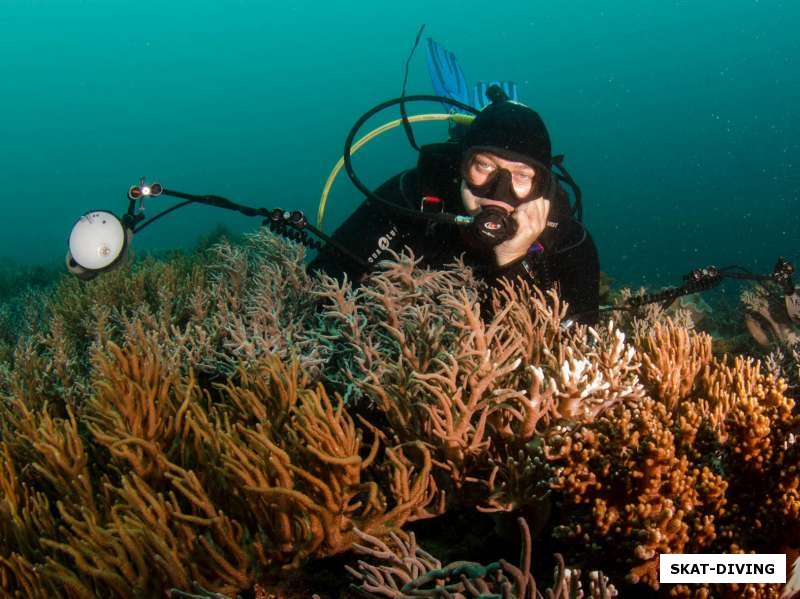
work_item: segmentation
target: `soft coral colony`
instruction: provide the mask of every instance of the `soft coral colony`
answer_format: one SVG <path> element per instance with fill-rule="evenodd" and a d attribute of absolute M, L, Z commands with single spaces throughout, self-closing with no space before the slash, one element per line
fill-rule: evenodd
<path fill-rule="evenodd" d="M 667 318 L 607 323 L 600 327 L 564 326 L 564 308 L 554 295 L 510 284 L 492 297 L 491 317 L 482 318 L 479 284 L 461 263 L 440 271 L 418 268 L 412 256 L 397 256 L 360 288 L 306 275 L 301 248 L 261 231 L 238 244 L 224 241 L 194 256 L 142 261 L 87 284 L 64 280 L 25 326 L 30 333 L 3 348 L 0 466 L 0 590 L 7 597 L 154 597 L 195 585 L 230 596 L 257 586 L 269 590 L 284 574 L 317 559 L 390 539 L 399 553 L 415 552 L 407 524 L 458 510 L 521 513 L 548 506 L 547 537 L 532 540 L 564 555 L 560 584 L 583 571 L 585 593 L 612 596 L 606 577 L 619 588 L 657 588 L 660 552 L 793 552 L 800 532 L 799 415 L 785 381 L 752 358 L 713 354 L 709 336 L 692 331 Z M 373 576 L 381 569 L 353 559 L 353 586 L 364 596 L 403 596 L 396 581 Z M 673 596 L 778 596 L 776 586 L 661 588 Z M 506 571 L 505 596 L 534 596 L 525 566 Z M 461 573 L 461 593 L 481 591 Z M 399 560 L 392 551 L 373 550 L 372 557 Z M 411 569 L 430 583 L 431 571 Z M 402 579 L 420 592 L 408 571 Z"/>

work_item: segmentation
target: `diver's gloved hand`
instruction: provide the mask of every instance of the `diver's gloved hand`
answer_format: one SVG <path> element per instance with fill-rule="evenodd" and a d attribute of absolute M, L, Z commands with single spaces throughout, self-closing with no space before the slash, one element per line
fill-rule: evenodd
<path fill-rule="evenodd" d="M 531 245 L 535 243 L 547 226 L 547 220 L 550 209 L 550 200 L 542 197 L 519 205 L 512 214 L 518 226 L 516 234 L 511 238 L 495 246 L 494 251 L 497 266 L 502 267 L 522 258 L 526 255 Z"/>

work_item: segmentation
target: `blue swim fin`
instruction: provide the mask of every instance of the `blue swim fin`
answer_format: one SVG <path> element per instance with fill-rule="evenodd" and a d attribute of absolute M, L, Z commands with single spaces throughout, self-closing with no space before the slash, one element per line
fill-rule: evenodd
<path fill-rule="evenodd" d="M 428 70 L 433 86 L 435 94 L 453 99 L 471 106 L 470 91 L 463 72 L 456 59 L 455 55 L 431 38 L 427 38 L 427 62 Z M 453 112 L 458 110 L 451 105 L 443 103 L 447 112 Z"/>
<path fill-rule="evenodd" d="M 518 97 L 517 85 L 512 81 L 490 81 L 488 82 L 479 82 L 473 86 L 473 94 L 472 105 L 479 110 L 488 105 L 491 101 L 487 96 L 487 90 L 492 85 L 499 85 L 510 101 L 519 102 Z"/>

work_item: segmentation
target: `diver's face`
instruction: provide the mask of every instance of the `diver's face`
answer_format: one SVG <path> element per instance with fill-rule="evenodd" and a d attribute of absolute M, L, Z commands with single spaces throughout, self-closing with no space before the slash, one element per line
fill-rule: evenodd
<path fill-rule="evenodd" d="M 521 203 L 529 198 L 533 191 L 536 172 L 532 166 L 523 162 L 517 162 L 505 159 L 489 152 L 477 152 L 470 157 L 462 168 L 463 178 L 461 188 L 462 202 L 468 214 L 475 215 L 485 206 L 494 205 L 511 212 Z"/>

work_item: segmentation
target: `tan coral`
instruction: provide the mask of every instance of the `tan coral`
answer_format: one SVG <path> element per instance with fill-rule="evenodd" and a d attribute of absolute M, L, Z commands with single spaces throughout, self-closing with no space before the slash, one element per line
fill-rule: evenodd
<path fill-rule="evenodd" d="M 654 396 L 665 402 L 668 409 L 672 410 L 692 392 L 698 375 L 712 359 L 712 341 L 710 336 L 704 333 L 695 334 L 669 320 L 665 323 L 658 322 L 652 329 L 637 337 L 636 343 L 642 358 L 642 369 L 643 379 L 655 389 Z"/>
<path fill-rule="evenodd" d="M 326 314 L 340 322 L 351 359 L 340 366 L 351 373 L 349 393 L 355 385 L 385 416 L 399 440 L 421 438 L 437 449 L 434 462 L 446 470 L 451 483 L 458 488 L 468 484 L 486 484 L 485 473 L 503 462 L 504 445 L 518 447 L 559 418 L 590 420 L 617 403 L 635 400 L 643 394 L 635 352 L 622 332 L 611 326 L 598 330 L 562 324 L 565 310 L 556 293 L 507 284 L 492 295 L 492 315 L 487 320 L 474 288 L 465 287 L 453 273 L 415 270 L 413 256 L 404 256 L 370 278 L 377 288 L 357 292 L 356 300 L 335 285 L 325 297 L 333 303 Z M 498 505 L 507 500 L 495 495 Z"/>

